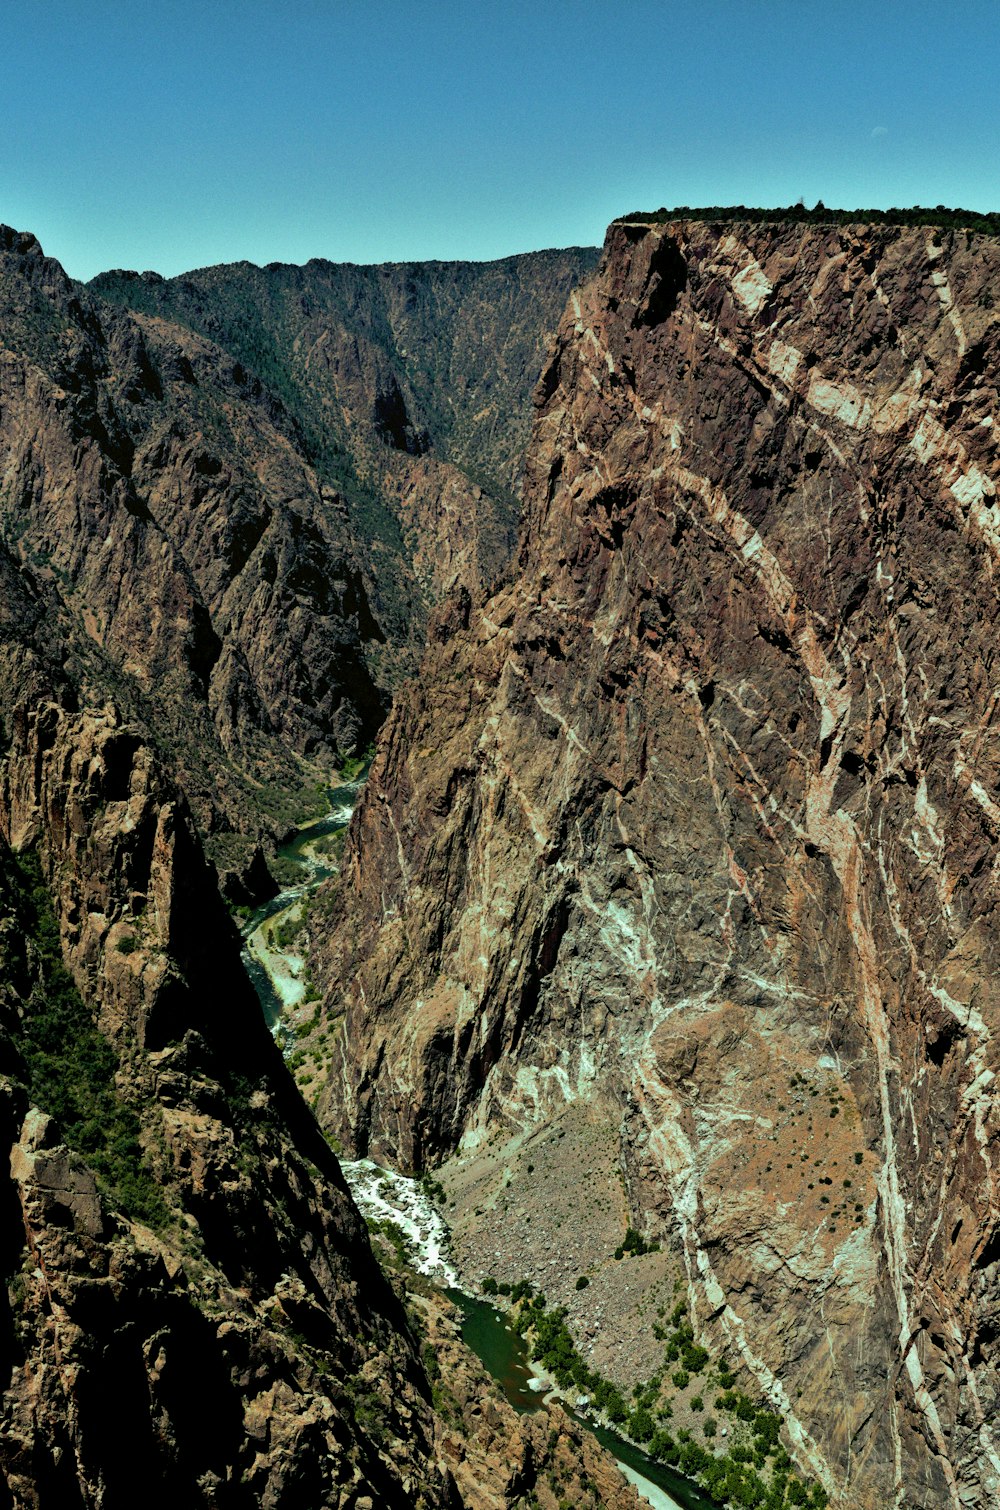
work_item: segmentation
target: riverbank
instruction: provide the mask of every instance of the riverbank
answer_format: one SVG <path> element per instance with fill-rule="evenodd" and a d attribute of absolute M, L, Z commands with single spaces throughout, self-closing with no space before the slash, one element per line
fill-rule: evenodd
<path fill-rule="evenodd" d="M 382 1237 L 400 1262 L 415 1274 L 444 1290 L 465 1315 L 463 1336 L 516 1410 L 527 1414 L 557 1402 L 585 1431 L 606 1436 L 603 1444 L 644 1499 L 657 1510 L 716 1510 L 711 1501 L 633 1444 L 579 1414 L 579 1391 L 564 1390 L 552 1374 L 531 1360 L 508 1315 L 460 1289 L 460 1273 L 451 1255 L 450 1232 L 429 1186 L 365 1160 L 341 1161 L 347 1183 L 373 1234 Z M 244 931 L 244 961 L 256 987 L 264 1015 L 294 1069 L 295 1027 L 309 1003 L 305 942 L 310 894 L 323 880 L 335 873 L 338 850 L 364 780 L 363 776 L 330 789 L 330 810 L 302 827 L 279 852 L 286 875 L 293 864 L 304 871 L 303 880 L 286 887 L 253 915 Z"/>

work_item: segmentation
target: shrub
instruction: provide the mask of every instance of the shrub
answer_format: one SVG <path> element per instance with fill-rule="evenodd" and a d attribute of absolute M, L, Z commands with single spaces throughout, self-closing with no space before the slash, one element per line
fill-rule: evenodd
<path fill-rule="evenodd" d="M 647 1442 L 652 1438 L 655 1429 L 653 1419 L 649 1411 L 644 1405 L 633 1412 L 629 1419 L 628 1433 L 636 1442 Z"/>
<path fill-rule="evenodd" d="M 659 1251 L 660 1244 L 656 1243 L 648 1243 L 637 1230 L 628 1226 L 623 1244 L 615 1253 L 616 1258 L 627 1254 L 631 1256 L 641 1256 Z"/>
<path fill-rule="evenodd" d="M 135 1110 L 120 1096 L 115 1079 L 120 1065 L 113 1049 L 97 1028 L 62 961 L 59 930 L 36 855 L 27 853 L 11 858 L 9 879 L 21 930 L 34 943 L 38 974 L 31 984 L 23 1018 L 21 1047 L 28 1073 L 28 1088 L 32 1101 L 55 1118 L 66 1144 L 85 1158 L 110 1204 L 133 1218 L 155 1227 L 163 1225 L 168 1215 L 160 1187 L 147 1166 L 140 1141 L 141 1125 Z"/>
<path fill-rule="evenodd" d="M 580 1275 L 575 1282 L 575 1288 L 577 1291 L 581 1291 L 589 1286 L 590 1282 L 589 1278 L 585 1275 Z"/>
<path fill-rule="evenodd" d="M 655 1433 L 648 1447 L 650 1455 L 656 1459 L 669 1465 L 675 1465 L 679 1458 L 679 1448 L 668 1432 L 661 1430 Z"/>

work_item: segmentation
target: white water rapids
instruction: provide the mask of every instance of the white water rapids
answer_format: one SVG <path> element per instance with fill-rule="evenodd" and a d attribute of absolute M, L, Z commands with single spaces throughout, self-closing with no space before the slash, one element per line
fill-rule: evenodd
<path fill-rule="evenodd" d="M 399 1230 L 405 1242 L 409 1260 L 416 1271 L 448 1287 L 459 1287 L 459 1277 L 449 1258 L 449 1234 L 445 1223 L 421 1184 L 415 1180 L 379 1166 L 370 1160 L 342 1161 L 341 1166 L 356 1203 L 365 1218 L 372 1221 L 391 1221 Z"/>
<path fill-rule="evenodd" d="M 246 929 L 244 959 L 261 999 L 261 1007 L 277 1039 L 289 1051 L 295 1039 L 283 1017 L 284 1011 L 298 1005 L 305 995 L 304 958 L 295 947 L 282 947 L 274 933 L 283 920 L 294 920 L 305 896 L 332 873 L 326 858 L 316 848 L 322 838 L 346 828 L 364 778 L 335 788 L 330 813 L 302 827 L 292 842 L 280 853 L 304 867 L 303 883 L 283 889 L 273 901 L 259 910 Z M 362 1216 L 371 1223 L 391 1223 L 403 1244 L 407 1260 L 417 1272 L 446 1287 L 460 1289 L 459 1276 L 451 1261 L 448 1227 L 421 1182 L 380 1166 L 369 1159 L 340 1160 L 344 1176 Z M 674 1498 L 619 1459 L 619 1466 L 643 1498 L 656 1510 L 681 1510 Z"/>

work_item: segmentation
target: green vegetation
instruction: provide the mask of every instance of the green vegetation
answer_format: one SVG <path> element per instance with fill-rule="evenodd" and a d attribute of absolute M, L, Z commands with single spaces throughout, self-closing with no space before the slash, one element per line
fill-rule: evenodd
<path fill-rule="evenodd" d="M 482 1285 L 487 1294 L 509 1294 L 515 1305 L 513 1328 L 528 1342 L 532 1358 L 552 1374 L 560 1388 L 588 1394 L 592 1407 L 659 1461 L 668 1464 L 696 1482 L 722 1506 L 783 1510 L 794 1505 L 819 1510 L 828 1504 L 827 1492 L 818 1483 L 800 1480 L 791 1470 L 791 1458 L 778 1442 L 783 1419 L 776 1413 L 759 1406 L 733 1386 L 733 1376 L 724 1359 L 712 1368 L 708 1351 L 696 1344 L 684 1301 L 677 1303 L 671 1316 L 666 1352 L 685 1359 L 685 1366 L 675 1371 L 672 1380 L 677 1390 L 688 1387 L 692 1375 L 705 1375 L 722 1388 L 713 1405 L 732 1419 L 731 1436 L 726 1450 L 718 1452 L 695 1441 L 690 1430 L 682 1427 L 673 1435 L 664 1425 L 674 1414 L 670 1400 L 664 1398 L 664 1374 L 636 1385 L 631 1407 L 618 1387 L 592 1369 L 579 1353 L 566 1324 L 566 1307 L 547 1308 L 544 1295 L 536 1294 L 527 1280 L 513 1284 L 490 1277 Z M 701 1425 L 701 1433 L 710 1443 L 718 1434 L 717 1418 L 707 1415 Z M 704 1411 L 704 1397 L 697 1393 L 688 1404 L 695 1413 Z"/>
<path fill-rule="evenodd" d="M 652 212 L 636 212 L 618 217 L 615 223 L 636 223 L 658 224 L 676 221 L 725 222 L 734 221 L 773 224 L 920 226 L 972 232 L 994 237 L 1000 235 L 1000 212 L 984 213 L 942 206 L 879 209 L 830 209 L 820 201 L 810 210 L 800 203 L 789 207 L 764 208 L 743 206 L 677 207 L 670 209 L 664 207 Z"/>
<path fill-rule="evenodd" d="M 271 941 L 275 949 L 282 951 L 288 950 L 305 928 L 309 909 L 307 905 L 310 899 L 306 898 L 295 907 L 291 907 L 279 920 L 274 922 L 271 928 Z"/>
<path fill-rule="evenodd" d="M 115 1052 L 99 1031 L 62 961 L 58 927 L 36 854 L 11 855 L 6 878 L 28 949 L 28 982 L 20 1046 L 28 1074 L 28 1091 L 33 1102 L 56 1119 L 65 1144 L 85 1158 L 110 1204 L 127 1215 L 155 1227 L 163 1225 L 168 1215 L 162 1192 L 147 1165 L 140 1142 L 140 1119 L 121 1097 L 115 1079 L 119 1066 Z"/>
<path fill-rule="evenodd" d="M 366 1218 L 366 1224 L 370 1232 L 374 1235 L 380 1235 L 387 1240 L 395 1254 L 395 1262 L 398 1267 L 405 1267 L 409 1260 L 410 1252 L 405 1235 L 397 1223 L 390 1218 Z"/>
<path fill-rule="evenodd" d="M 340 778 L 348 782 L 354 781 L 371 763 L 374 758 L 375 750 L 374 742 L 371 742 L 359 755 L 344 760 L 341 767 Z"/>
<path fill-rule="evenodd" d="M 432 1203 L 441 1206 L 445 1205 L 447 1198 L 446 1192 L 442 1183 L 431 1176 L 429 1172 L 425 1172 L 421 1177 L 421 1184 L 425 1194 Z"/>
<path fill-rule="evenodd" d="M 624 1257 L 641 1256 L 661 1251 L 659 1243 L 648 1243 L 637 1230 L 629 1226 L 623 1243 L 615 1251 L 614 1256 L 616 1260 L 620 1260 Z"/>

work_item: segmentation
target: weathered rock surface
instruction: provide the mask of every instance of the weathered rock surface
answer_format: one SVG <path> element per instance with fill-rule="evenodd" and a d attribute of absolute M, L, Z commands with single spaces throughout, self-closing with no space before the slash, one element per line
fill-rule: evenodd
<path fill-rule="evenodd" d="M 572 247 L 479 263 L 413 263 L 363 267 L 312 260 L 304 266 L 235 264 L 203 269 L 167 281 L 154 274 L 106 273 L 89 285 L 103 298 L 201 334 L 263 380 L 295 422 L 297 442 L 324 482 L 342 494 L 382 640 L 366 642 L 366 656 L 382 684 L 392 687 L 420 658 L 428 609 L 456 584 L 475 594 L 506 566 L 515 538 L 524 451 L 531 417 L 531 394 L 569 291 L 594 269 L 597 249 Z"/>
<path fill-rule="evenodd" d="M 0 1245 L 6 1282 L 0 1307 L 0 1501 L 22 1510 L 131 1506 L 138 1490 L 155 1506 L 414 1507 L 480 1510 L 523 1505 L 530 1494 L 555 1510 L 552 1482 L 574 1483 L 584 1464 L 590 1486 L 577 1503 L 631 1510 L 638 1501 L 610 1461 L 557 1412 L 522 1425 L 473 1364 L 431 1301 L 424 1352 L 444 1393 L 435 1405 L 417 1330 L 381 1271 L 334 1157 L 284 1068 L 240 963 L 238 936 L 225 911 L 182 794 L 172 785 L 141 727 L 128 724 L 110 700 L 97 710 L 77 707 L 81 687 L 64 687 L 62 702 L 41 696 L 56 680 L 42 653 L 0 636 L 1 685 L 21 688 L 0 782 L 0 1142 L 6 1171 L 0 1181 Z M 51 1094 L 65 1110 L 66 1130 L 32 1097 Z M 113 1076 L 99 1053 L 105 1041 L 113 1046 Z M 69 998 L 62 958 L 79 990 Z M 7 600 L 26 612 L 32 595 Z"/>
<path fill-rule="evenodd" d="M 599 276 L 571 301 L 537 393 L 521 541 L 512 577 L 478 612 L 454 608 L 392 714 L 355 820 L 321 958 L 329 1019 L 344 1014 L 321 1116 L 351 1145 L 410 1166 L 495 1153 L 495 1191 L 518 1173 L 511 1152 L 590 1100 L 617 1109 L 618 1159 L 632 1221 L 683 1261 L 693 1314 L 705 1339 L 725 1346 L 785 1417 L 792 1451 L 844 1507 L 990 1506 L 1000 1497 L 997 1111 L 993 1092 L 1000 1013 L 996 876 L 1000 819 L 995 652 L 1000 325 L 994 310 L 1000 263 L 997 241 L 949 231 L 694 224 L 612 226 Z"/>
<path fill-rule="evenodd" d="M 294 428 L 276 401 L 209 342 L 155 321 L 138 322 L 74 286 L 30 236 L 0 230 L 0 531 L 13 567 L 44 592 L 50 627 L 76 676 L 110 689 L 124 712 L 153 728 L 205 832 L 287 827 L 281 794 L 314 778 L 313 770 L 366 742 L 384 715 L 386 705 L 364 657 L 365 641 L 377 636 L 342 503 L 318 479 L 294 444 Z M 10 636 L 32 639 L 15 615 Z"/>
<path fill-rule="evenodd" d="M 337 761 L 368 744 L 388 709 L 389 690 L 421 652 L 428 606 L 458 583 L 475 593 L 506 563 L 514 536 L 514 479 L 548 328 L 590 254 L 555 253 L 476 269 L 336 269 L 212 269 L 198 281 L 110 276 L 96 284 L 109 298 L 74 284 L 30 235 L 0 228 L 0 533 L 14 564 L 45 584 L 66 651 L 79 667 L 96 659 L 122 710 L 151 726 L 186 794 L 231 896 L 261 891 L 252 856 L 316 801 L 315 784 Z M 468 473 L 476 456 L 499 480 L 481 485 Z M 449 372 L 462 392 L 458 404 L 444 397 Z"/>
<path fill-rule="evenodd" d="M 144 1493 L 154 1504 L 328 1505 L 456 1503 L 448 1475 L 436 1466 L 427 1386 L 400 1308 L 375 1263 L 335 1160 L 289 1081 L 239 964 L 238 945 L 183 802 L 162 775 L 154 755 L 111 711 L 74 714 L 51 704 L 21 718 L 5 764 L 0 921 L 4 1149 L 3 1250 L 7 1277 L 0 1464 L 9 1502 L 21 1507 L 133 1504 L 139 1463 Z M 96 1093 L 88 1062 L 98 1049 L 90 1018 L 115 1050 L 114 1092 L 139 1127 L 145 1175 L 133 1159 L 128 1184 L 99 1185 L 89 1164 L 91 1144 L 100 1170 L 124 1156 L 119 1122 L 75 1129 L 76 1149 L 65 1147 L 60 1126 L 29 1100 L 36 1076 L 68 1108 Z M 56 934 L 48 937 L 6 845 L 8 838 L 37 854 L 42 885 L 51 893 Z M 37 1025 L 65 995 L 49 952 L 60 940 L 80 993 L 62 1020 L 68 1040 L 38 1039 Z M 137 1192 L 158 1191 L 155 1231 L 136 1213 Z"/>
<path fill-rule="evenodd" d="M 352 746 L 381 710 L 362 652 L 367 610 L 358 567 L 336 565 L 350 534 L 340 505 L 302 459 L 280 405 L 203 338 L 151 318 L 140 323 L 83 297 L 30 238 L 3 231 L 0 240 L 0 1249 L 0 1504 L 22 1510 L 115 1510 L 141 1499 L 153 1506 L 462 1510 L 523 1505 L 544 1474 L 573 1481 L 570 1459 L 590 1462 L 594 1506 L 632 1510 L 636 1498 L 612 1464 L 562 1419 L 521 1428 L 441 1320 L 440 1388 L 448 1390 L 448 1420 L 436 1409 L 420 1336 L 377 1261 L 332 1151 L 300 1097 L 266 1028 L 198 829 L 281 819 L 280 803 L 315 756 Z M 254 802 L 262 778 L 278 798 Z M 538 1503 L 558 1503 L 542 1484 Z"/>

